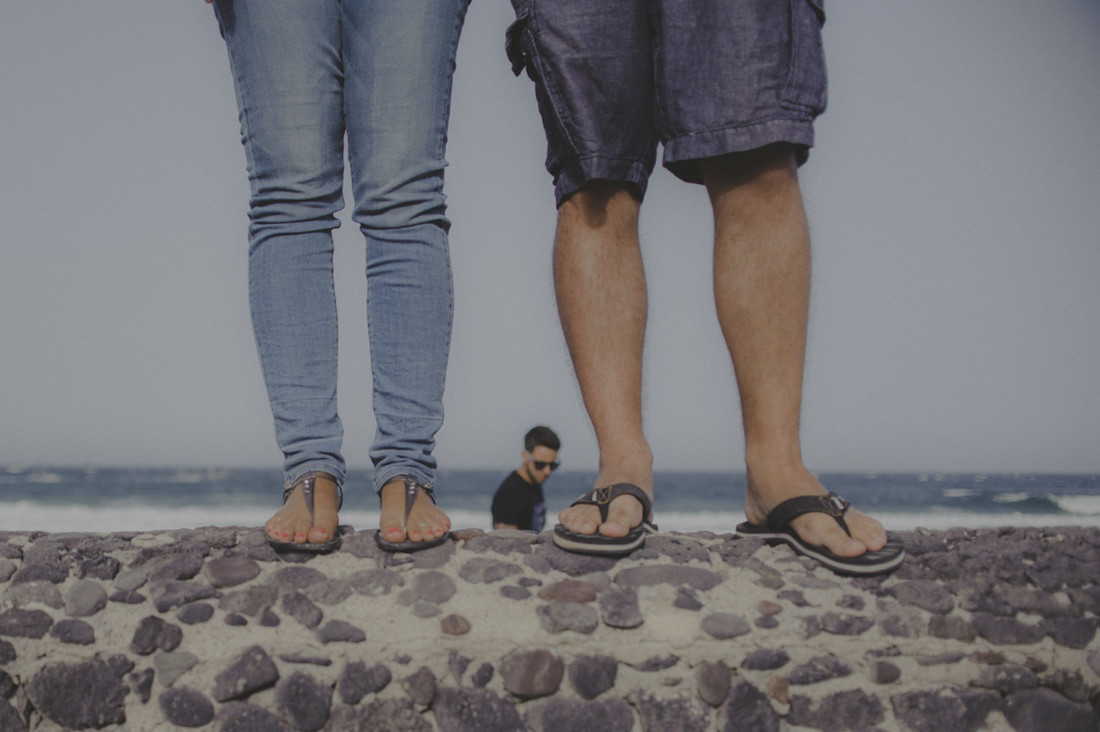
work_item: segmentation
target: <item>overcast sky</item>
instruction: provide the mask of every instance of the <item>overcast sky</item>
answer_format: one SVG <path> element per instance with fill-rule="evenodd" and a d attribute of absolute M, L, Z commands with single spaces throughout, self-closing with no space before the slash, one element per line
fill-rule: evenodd
<path fill-rule="evenodd" d="M 817 126 L 817 144 L 801 174 L 815 245 L 813 301 L 803 424 L 804 458 L 817 471 L 1100 471 L 1100 5 L 1093 0 L 832 1 L 825 30 L 830 107 Z M 210 6 L 198 0 L 5 0 L 0 5 L 0 464 L 280 466 L 249 320 L 246 286 L 246 176 L 227 58 Z M 505 467 L 518 461 L 523 431 L 541 421 L 560 431 L 567 467 L 592 471 L 597 457 L 554 310 L 550 266 L 554 212 L 551 182 L 543 167 L 545 145 L 530 80 L 513 78 L 503 51 L 503 33 L 512 16 L 506 0 L 473 0 L 458 55 L 447 173 L 456 293 L 455 328 L 438 456 L 444 468 Z M 658 170 L 642 210 L 643 244 L 652 291 L 646 377 L 647 430 L 660 469 L 743 470 L 739 409 L 731 371 L 714 316 L 710 283 L 711 222 L 705 192 Z M 349 466 L 366 467 L 371 434 L 362 239 L 346 215 L 336 237 L 341 340 L 340 400 Z"/>

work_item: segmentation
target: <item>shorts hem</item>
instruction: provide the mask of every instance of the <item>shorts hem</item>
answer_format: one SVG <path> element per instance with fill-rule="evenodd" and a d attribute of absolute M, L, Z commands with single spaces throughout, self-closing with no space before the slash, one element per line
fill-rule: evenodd
<path fill-rule="evenodd" d="M 731 153 L 753 150 L 775 143 L 784 142 L 799 146 L 798 165 L 804 163 L 814 142 L 813 121 L 779 119 L 742 126 L 696 133 L 689 133 L 664 142 L 663 166 L 683 181 L 703 184 L 702 173 L 698 164 L 699 160 Z"/>
<path fill-rule="evenodd" d="M 636 188 L 640 200 L 644 196 L 651 170 L 644 162 L 636 160 L 610 157 L 597 155 L 584 158 L 572 165 L 566 167 L 555 176 L 555 192 L 556 204 L 559 208 L 565 200 L 591 182 L 599 180 L 628 184 Z"/>

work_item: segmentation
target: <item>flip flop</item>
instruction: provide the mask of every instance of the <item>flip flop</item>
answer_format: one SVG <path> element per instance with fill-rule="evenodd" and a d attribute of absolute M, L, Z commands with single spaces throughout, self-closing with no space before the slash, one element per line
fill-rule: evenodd
<path fill-rule="evenodd" d="M 342 507 L 342 488 L 338 480 L 330 474 L 322 471 L 311 471 L 300 478 L 293 484 L 283 489 L 283 503 L 285 504 L 295 489 L 301 486 L 304 500 L 309 513 L 311 526 L 314 522 L 314 485 L 317 478 L 322 477 L 332 481 L 336 485 L 338 497 L 337 511 Z M 339 547 L 342 542 L 342 529 L 338 526 L 332 539 L 326 542 L 281 542 L 273 539 L 265 533 L 266 542 L 279 552 L 326 553 L 332 551 Z"/>
<path fill-rule="evenodd" d="M 889 573 L 900 565 L 905 555 L 903 542 L 899 537 L 888 532 L 886 545 L 880 550 L 867 552 L 855 557 L 842 557 L 821 546 L 813 545 L 804 541 L 790 526 L 792 520 L 805 513 L 818 512 L 832 516 L 850 537 L 851 533 L 844 518 L 850 504 L 835 493 L 824 496 L 801 496 L 782 502 L 769 513 L 764 528 L 744 521 L 736 527 L 736 533 L 742 536 L 763 539 L 770 545 L 787 544 L 798 554 L 812 558 L 837 573 L 842 575 L 865 576 Z"/>
<path fill-rule="evenodd" d="M 452 534 L 448 531 L 435 539 L 416 542 L 407 540 L 400 542 L 390 542 L 382 538 L 381 530 L 375 532 L 375 543 L 384 551 L 393 553 L 404 552 L 414 552 L 438 546 L 450 539 Z M 433 486 L 423 485 L 412 476 L 398 476 L 405 484 L 405 519 L 406 523 L 418 494 L 422 490 L 427 494 L 433 504 L 436 504 Z"/>
<path fill-rule="evenodd" d="M 603 556 L 625 556 L 644 545 L 646 536 L 657 531 L 657 527 L 651 522 L 652 502 L 643 490 L 637 486 L 629 483 L 619 483 L 608 487 L 594 488 L 575 501 L 570 505 L 594 505 L 598 507 L 602 522 L 607 521 L 609 506 L 612 500 L 621 495 L 630 495 L 639 501 L 643 509 L 643 522 L 635 527 L 624 537 L 607 537 L 597 532 L 592 534 L 583 534 L 571 531 L 559 523 L 554 527 L 553 540 L 557 546 L 567 551 L 578 553 Z"/>

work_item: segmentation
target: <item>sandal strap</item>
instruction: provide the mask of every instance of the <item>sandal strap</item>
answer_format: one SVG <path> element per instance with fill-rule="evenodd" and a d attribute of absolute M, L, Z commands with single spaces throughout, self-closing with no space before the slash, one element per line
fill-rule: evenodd
<path fill-rule="evenodd" d="M 422 491 L 426 493 L 434 505 L 436 505 L 436 499 L 434 495 L 434 485 L 421 483 L 415 478 L 408 475 L 403 475 L 399 478 L 404 482 L 405 488 L 405 523 L 406 523 L 413 507 L 418 493 Z"/>
<path fill-rule="evenodd" d="M 651 522 L 652 502 L 646 493 L 638 486 L 628 483 L 618 483 L 610 486 L 593 488 L 571 504 L 571 506 L 582 505 L 594 505 L 598 508 L 602 522 L 607 520 L 609 506 L 612 500 L 622 495 L 630 495 L 639 501 L 643 508 L 643 523 Z"/>
<path fill-rule="evenodd" d="M 295 489 L 301 486 L 303 496 L 310 518 L 311 526 L 314 522 L 314 487 L 317 478 L 322 477 L 326 478 L 334 483 L 336 487 L 338 500 L 337 511 L 341 510 L 343 496 L 341 483 L 334 476 L 324 471 L 311 471 L 302 476 L 296 481 L 283 489 L 283 503 L 285 504 Z"/>
<path fill-rule="evenodd" d="M 768 528 L 774 531 L 784 531 L 793 519 L 807 513 L 824 513 L 833 517 L 850 537 L 851 533 L 845 520 L 844 516 L 851 504 L 835 493 L 831 492 L 824 496 L 800 496 L 784 501 L 774 508 L 768 515 L 766 521 Z"/>

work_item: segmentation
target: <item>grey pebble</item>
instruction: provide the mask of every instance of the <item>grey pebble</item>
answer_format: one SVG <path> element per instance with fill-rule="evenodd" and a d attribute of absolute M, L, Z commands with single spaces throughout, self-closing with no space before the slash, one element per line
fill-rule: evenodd
<path fill-rule="evenodd" d="M 109 601 L 124 604 L 141 604 L 145 602 L 146 598 L 144 595 L 133 590 L 118 590 L 109 597 Z"/>
<path fill-rule="evenodd" d="M 6 582 L 10 579 L 17 569 L 17 565 L 11 560 L 4 558 L 0 558 L 0 583 Z"/>
<path fill-rule="evenodd" d="M 1035 730 L 1050 729 L 1051 720 L 1057 720 L 1057 729 L 1061 732 L 1094 732 L 1100 728 L 1100 713 L 1086 705 L 1074 703 L 1050 689 L 1043 688 L 1018 692 L 1007 699 L 1004 706 L 1004 715 L 1015 730 Z"/>
<path fill-rule="evenodd" d="M 524 600 L 528 599 L 532 596 L 530 591 L 523 587 L 511 585 L 505 585 L 500 588 L 500 593 L 503 597 L 514 600 Z"/>
<path fill-rule="evenodd" d="M 143 671 L 129 674 L 127 678 L 127 684 L 144 705 L 151 698 L 153 681 L 155 676 L 155 671 L 151 668 L 146 668 Z"/>
<path fill-rule="evenodd" d="M 526 705 L 525 720 L 528 728 L 536 732 L 553 732 L 557 730 L 600 730 L 600 732 L 629 732 L 634 728 L 635 720 L 630 707 L 623 699 L 610 699 L 600 702 L 565 699 L 555 697 L 544 702 Z"/>
<path fill-rule="evenodd" d="M 706 662 L 699 665 L 695 670 L 696 689 L 701 699 L 711 707 L 720 707 L 730 694 L 732 675 L 731 669 L 721 661 L 712 663 Z"/>
<path fill-rule="evenodd" d="M 786 718 L 788 723 L 818 729 L 851 730 L 872 728 L 885 720 L 885 710 L 878 697 L 871 695 L 860 689 L 832 693 L 815 705 L 808 697 L 801 697 L 792 701 L 791 709 Z"/>
<path fill-rule="evenodd" d="M 786 651 L 782 649 L 769 649 L 765 648 L 750 652 L 740 664 L 742 668 L 750 670 L 772 670 L 780 668 L 790 662 L 790 657 Z"/>
<path fill-rule="evenodd" d="M 204 726 L 214 719 L 214 708 L 210 700 L 195 690 L 179 688 L 181 689 L 170 689 L 162 693 L 159 698 L 159 705 L 167 720 L 173 724 L 182 727 L 190 728 Z"/>
<path fill-rule="evenodd" d="M 892 684 L 899 680 L 901 676 L 901 671 L 895 664 L 885 661 L 875 661 L 872 667 L 871 678 L 874 683 L 880 685 Z"/>
<path fill-rule="evenodd" d="M 297 591 L 293 591 L 281 596 L 281 604 L 284 612 L 295 619 L 307 628 L 313 629 L 317 627 L 323 619 L 325 613 L 305 595 Z"/>
<path fill-rule="evenodd" d="M 722 729 L 726 732 L 733 732 L 737 730 L 750 730 L 762 732 L 778 732 L 780 725 L 780 717 L 766 694 L 750 682 L 742 680 L 730 692 L 727 703 L 723 709 L 724 722 Z"/>
<path fill-rule="evenodd" d="M 131 591 L 135 590 L 143 586 L 146 582 L 148 578 L 148 573 L 145 569 L 126 568 L 122 568 L 113 581 L 114 585 L 118 590 Z"/>
<path fill-rule="evenodd" d="M 537 607 L 536 611 L 542 628 L 552 634 L 569 630 L 584 634 L 591 634 L 599 625 L 599 615 L 595 609 L 586 604 L 562 601 L 558 601 Z"/>
<path fill-rule="evenodd" d="M 568 674 L 570 683 L 573 688 L 582 699 L 591 700 L 613 687 L 617 676 L 618 664 L 615 658 L 603 655 L 584 655 L 576 657 L 570 664 Z"/>
<path fill-rule="evenodd" d="M 345 578 L 348 585 L 358 594 L 370 597 L 389 594 L 395 588 L 404 586 L 405 581 L 403 576 L 396 571 L 385 569 L 371 569 L 358 571 Z"/>
<path fill-rule="evenodd" d="M 728 613 L 714 613 L 703 618 L 700 624 L 701 628 L 712 637 L 721 640 L 737 637 L 748 633 L 752 630 L 749 622 L 742 617 Z"/>
<path fill-rule="evenodd" d="M 954 615 L 933 615 L 929 618 L 928 631 L 929 635 L 938 638 L 956 640 L 967 642 L 973 641 L 977 636 L 977 632 L 970 623 L 961 617 Z"/>
<path fill-rule="evenodd" d="M 486 557 L 476 557 L 467 561 L 459 570 L 459 576 L 466 581 L 472 583 L 492 583 L 512 575 L 522 573 L 522 568 L 515 564 Z"/>
<path fill-rule="evenodd" d="M 414 578 L 412 582 L 413 589 L 417 592 L 422 600 L 439 605 L 444 603 L 451 599 L 457 591 L 457 587 L 453 579 L 445 573 L 433 570 L 419 573 Z"/>
<path fill-rule="evenodd" d="M 217 588 L 231 587 L 242 584 L 255 578 L 261 573 L 261 569 L 257 561 L 241 556 L 224 556 L 207 561 L 202 568 L 202 572 L 211 585 Z"/>
<path fill-rule="evenodd" d="M 331 706 L 331 687 L 320 684 L 307 674 L 300 672 L 296 672 L 278 683 L 275 694 L 276 703 L 285 718 L 289 719 L 294 729 L 312 732 L 319 730 L 329 721 Z"/>
<path fill-rule="evenodd" d="M 64 601 L 59 590 L 55 585 L 42 581 L 38 581 L 9 586 L 2 595 L 3 604 L 15 608 L 35 603 L 44 605 L 53 609 L 60 609 L 64 607 Z"/>
<path fill-rule="evenodd" d="M 868 617 L 853 615 L 844 615 L 830 612 L 825 614 L 821 619 L 821 626 L 824 631 L 833 635 L 852 636 L 859 636 L 875 625 L 875 621 Z"/>
<path fill-rule="evenodd" d="M 178 610 L 176 616 L 179 621 L 188 625 L 192 625 L 204 623 L 210 620 L 214 612 L 214 608 L 211 604 L 204 602 L 196 602 L 185 605 Z"/>
<path fill-rule="evenodd" d="M 434 674 L 426 666 L 421 666 L 418 670 L 401 681 L 401 686 L 412 701 L 423 710 L 429 709 L 436 694 L 437 683 Z"/>
<path fill-rule="evenodd" d="M 417 617 L 424 618 L 435 617 L 443 613 L 442 609 L 437 604 L 423 600 L 419 600 L 412 606 L 412 614 Z"/>
<path fill-rule="evenodd" d="M 278 670 L 273 661 L 261 646 L 255 644 L 244 652 L 225 669 L 216 676 L 213 694 L 216 701 L 221 702 L 243 699 L 256 692 L 274 685 L 279 678 Z"/>
<path fill-rule="evenodd" d="M 852 673 L 851 667 L 847 664 L 833 656 L 821 656 L 797 667 L 788 674 L 788 680 L 791 685 L 809 685 L 830 679 L 846 677 Z"/>
<path fill-rule="evenodd" d="M 57 622 L 50 630 L 50 636 L 59 640 L 64 643 L 68 643 L 80 645 L 89 645 L 94 643 L 94 630 L 87 622 L 77 619 L 65 619 Z"/>
<path fill-rule="evenodd" d="M 360 661 L 347 664 L 338 682 L 338 690 L 345 704 L 357 704 L 367 693 L 378 693 L 388 686 L 392 679 L 392 675 L 389 669 L 383 664 L 376 664 L 368 668 L 365 663 Z"/>
<path fill-rule="evenodd" d="M 887 593 L 897 599 L 901 604 L 914 606 L 932 613 L 943 615 L 951 612 L 954 608 L 954 601 L 947 589 L 941 583 L 929 580 L 909 580 L 895 584 L 887 589 Z"/>
<path fill-rule="evenodd" d="M 148 655 L 159 649 L 166 651 L 174 650 L 182 640 L 182 631 L 178 626 L 168 623 L 157 616 L 147 616 L 139 622 L 130 644 L 130 650 L 139 655 Z"/>
<path fill-rule="evenodd" d="M 639 694 L 636 699 L 636 707 L 641 718 L 643 730 L 680 730 L 684 731 L 709 729 L 711 710 L 696 698 L 681 696 L 669 698 L 643 694 Z"/>
<path fill-rule="evenodd" d="M 526 725 L 512 701 L 486 689 L 466 689 L 445 687 L 438 690 L 432 709 L 433 716 L 439 729 L 449 732 L 509 732 L 525 729 Z M 393 727 L 396 732 L 405 728 Z M 430 724 L 423 728 L 429 730 Z"/>
<path fill-rule="evenodd" d="M 488 662 L 483 662 L 478 668 L 471 677 L 471 683 L 476 688 L 484 688 L 492 679 L 494 675 L 494 668 L 492 664 Z"/>
<path fill-rule="evenodd" d="M 673 604 L 677 608 L 693 611 L 698 611 L 703 607 L 703 603 L 699 599 L 697 593 L 693 589 L 686 587 L 679 587 L 675 598 Z"/>
<path fill-rule="evenodd" d="M 564 673 L 564 664 L 560 657 L 545 649 L 514 650 L 501 659 L 500 670 L 505 689 L 521 699 L 528 699 L 547 696 L 555 693 L 560 686 Z"/>
<path fill-rule="evenodd" d="M 620 585 L 634 588 L 659 584 L 670 584 L 674 586 L 687 586 L 700 591 L 706 591 L 720 584 L 722 578 L 712 571 L 694 567 L 686 567 L 675 565 L 645 565 L 622 570 L 615 576 L 615 582 Z"/>
<path fill-rule="evenodd" d="M 133 669 L 133 663 L 124 656 L 116 655 L 108 659 L 96 658 L 78 663 L 48 663 L 35 673 L 26 687 L 27 696 L 38 712 L 56 724 L 72 729 L 101 728 L 112 724 L 119 725 L 126 721 L 125 700 L 129 690 L 122 678 Z"/>
<path fill-rule="evenodd" d="M 361 629 L 342 620 L 330 620 L 317 630 L 317 637 L 325 644 L 336 642 L 360 643 L 366 641 L 366 634 Z"/>
<path fill-rule="evenodd" d="M 231 702 L 222 706 L 215 718 L 219 732 L 292 732 L 291 727 L 284 721 L 272 713 L 256 705 L 244 702 Z"/>
<path fill-rule="evenodd" d="M 634 588 L 612 588 L 602 593 L 599 598 L 600 616 L 605 624 L 611 627 L 626 629 L 638 627 L 644 623 L 644 618 L 640 610 L 637 592 Z"/>
<path fill-rule="evenodd" d="M 200 600 L 216 597 L 218 593 L 216 589 L 210 585 L 201 582 L 172 580 L 165 585 L 163 591 L 153 599 L 153 603 L 158 612 L 166 612 L 171 609 L 182 605 Z"/>
<path fill-rule="evenodd" d="M 174 651 L 162 652 L 156 654 L 153 659 L 153 665 L 156 672 L 156 678 L 163 687 L 171 687 L 177 679 L 197 664 L 199 660 L 194 654 L 186 651 L 178 650 Z"/>

